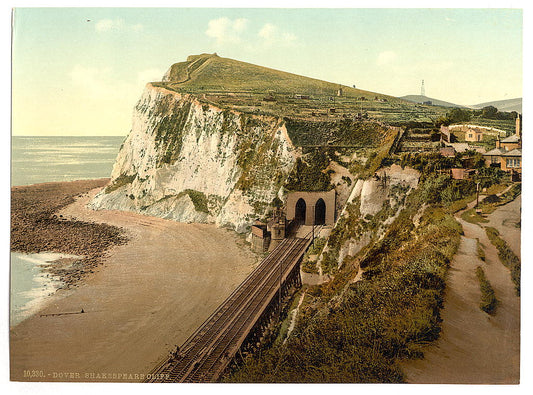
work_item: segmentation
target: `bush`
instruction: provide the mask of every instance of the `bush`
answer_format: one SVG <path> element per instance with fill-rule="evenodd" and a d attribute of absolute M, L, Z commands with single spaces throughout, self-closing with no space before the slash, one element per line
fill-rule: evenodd
<path fill-rule="evenodd" d="M 492 244 L 497 248 L 499 257 L 501 261 L 504 265 L 510 269 L 511 278 L 514 284 L 517 295 L 520 295 L 521 269 L 521 264 L 520 260 L 509 247 L 507 243 L 499 236 L 499 232 L 495 228 L 491 227 L 486 227 L 485 230 L 488 237 Z"/>
<path fill-rule="evenodd" d="M 484 218 L 484 217 L 478 214 L 474 208 L 462 212 L 461 217 L 464 221 L 471 223 L 485 223 L 489 221 Z"/>
<path fill-rule="evenodd" d="M 477 241 L 477 253 L 480 260 L 485 261 L 486 259 L 486 257 L 484 247 L 480 242 L 478 238 Z"/>
<path fill-rule="evenodd" d="M 495 296 L 494 291 L 483 270 L 479 265 L 476 269 L 476 275 L 480 283 L 481 295 L 480 309 L 489 314 L 494 315 L 498 302 Z"/>
<path fill-rule="evenodd" d="M 305 158 L 305 160 L 298 158 L 288 178 L 285 188 L 291 191 L 330 191 L 333 187 L 330 181 L 330 176 L 325 171 L 330 162 L 328 155 L 322 150 L 318 149 L 310 152 Z"/>
<path fill-rule="evenodd" d="M 194 206 L 196 211 L 200 212 L 209 213 L 208 207 L 208 203 L 206 195 L 202 192 L 190 189 L 187 189 L 177 195 L 179 196 L 184 195 L 188 195 L 192 202 Z"/>

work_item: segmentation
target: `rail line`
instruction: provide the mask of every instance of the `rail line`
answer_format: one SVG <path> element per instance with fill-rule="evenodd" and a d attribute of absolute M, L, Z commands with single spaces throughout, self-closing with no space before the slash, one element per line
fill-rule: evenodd
<path fill-rule="evenodd" d="M 289 279 L 293 279 L 299 262 L 305 251 L 311 242 L 311 232 L 303 238 L 292 238 L 284 239 L 208 318 L 183 344 L 177 357 L 169 357 L 162 360 L 152 371 L 148 376 L 147 382 L 209 382 L 216 381 L 229 365 L 248 337 L 277 296 L 281 297 L 282 288 Z"/>

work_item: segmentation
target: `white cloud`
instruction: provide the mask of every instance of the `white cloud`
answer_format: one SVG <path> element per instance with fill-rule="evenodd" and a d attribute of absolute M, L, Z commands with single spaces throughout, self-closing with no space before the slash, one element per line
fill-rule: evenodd
<path fill-rule="evenodd" d="M 226 17 L 216 18 L 208 22 L 208 27 L 205 33 L 208 36 L 215 39 L 218 44 L 225 43 L 237 43 L 241 41 L 241 35 L 246 29 L 248 24 L 248 20 L 244 18 L 239 18 L 232 20 Z"/>
<path fill-rule="evenodd" d="M 256 34 L 251 34 L 249 27 L 249 20 L 245 18 L 230 19 L 226 17 L 209 20 L 207 29 L 205 32 L 207 36 L 215 39 L 217 44 L 239 44 L 243 50 L 255 50 L 262 49 L 273 46 L 292 46 L 297 40 L 296 35 L 281 29 L 273 23 L 266 23 L 256 31 Z"/>
<path fill-rule="evenodd" d="M 276 35 L 277 27 L 270 23 L 266 23 L 261 29 L 258 34 L 261 37 L 267 40 L 272 40 Z"/>
<path fill-rule="evenodd" d="M 136 32 L 143 30 L 143 25 L 141 24 L 130 25 L 126 23 L 123 19 L 119 18 L 114 20 L 110 19 L 102 19 L 96 22 L 95 26 L 95 30 L 100 33 L 112 31 L 130 30 Z"/>
<path fill-rule="evenodd" d="M 258 36 L 262 39 L 264 44 L 269 45 L 292 45 L 297 39 L 296 35 L 292 33 L 287 32 L 283 31 L 275 25 L 271 23 L 267 23 L 258 31 Z"/>
<path fill-rule="evenodd" d="M 389 51 L 384 51 L 379 54 L 377 58 L 377 65 L 381 66 L 389 64 L 393 62 L 397 59 L 397 55 L 394 51 L 388 50 Z"/>

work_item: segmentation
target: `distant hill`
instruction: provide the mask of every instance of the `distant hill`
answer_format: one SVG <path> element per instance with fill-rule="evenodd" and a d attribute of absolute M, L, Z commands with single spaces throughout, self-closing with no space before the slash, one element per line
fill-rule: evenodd
<path fill-rule="evenodd" d="M 406 95 L 399 98 L 401 99 L 409 101 L 420 104 L 430 101 L 432 105 L 434 105 L 446 107 L 455 107 L 464 108 L 464 106 L 459 105 L 432 98 L 426 96 L 418 95 Z"/>
<path fill-rule="evenodd" d="M 476 109 L 480 109 L 487 106 L 492 106 L 496 107 L 499 111 L 506 112 L 516 111 L 522 114 L 522 98 L 513 98 L 515 99 L 510 99 L 483 103 L 469 106 L 470 107 Z"/>

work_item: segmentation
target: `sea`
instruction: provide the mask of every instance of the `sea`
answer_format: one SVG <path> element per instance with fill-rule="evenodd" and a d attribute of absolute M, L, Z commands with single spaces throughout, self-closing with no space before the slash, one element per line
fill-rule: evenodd
<path fill-rule="evenodd" d="M 71 137 L 60 136 L 38 137 L 14 136 L 12 140 L 11 177 L 11 185 L 16 186 L 55 181 L 69 181 L 83 179 L 96 179 L 110 176 L 113 164 L 125 136 L 86 137 L 70 136 Z"/>
<path fill-rule="evenodd" d="M 102 178 L 110 176 L 114 162 L 125 136 L 85 137 L 67 136 L 31 137 L 13 136 L 11 144 L 11 186 L 29 185 L 38 183 Z M 72 255 L 52 253 L 26 254 L 11 251 L 10 304 L 10 327 L 14 326 L 26 318 L 36 313 L 48 301 L 50 296 L 62 285 L 60 279 L 46 272 L 43 268 L 59 258 L 76 258 Z"/>

